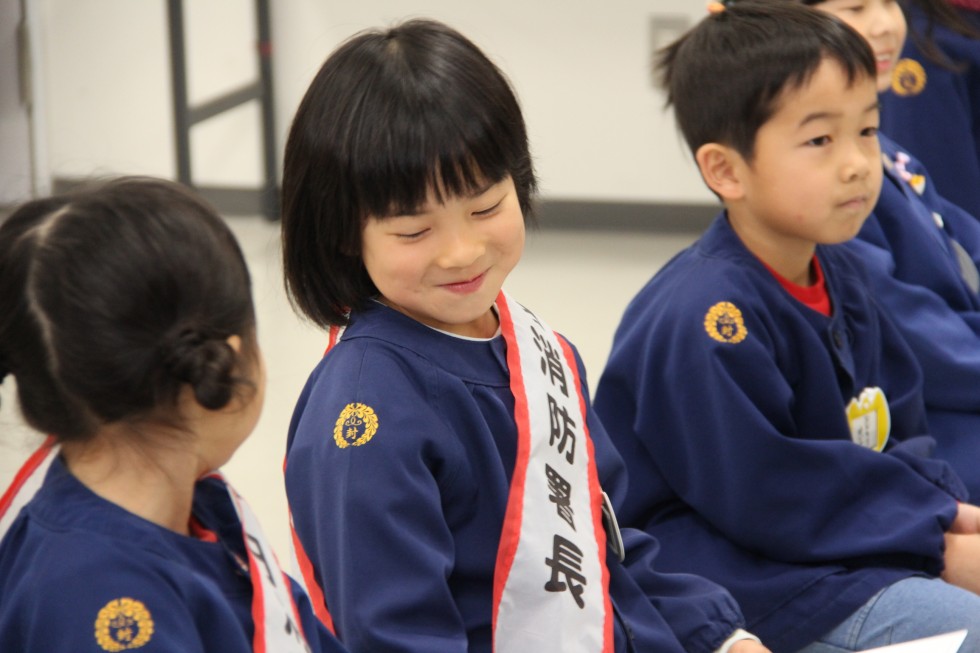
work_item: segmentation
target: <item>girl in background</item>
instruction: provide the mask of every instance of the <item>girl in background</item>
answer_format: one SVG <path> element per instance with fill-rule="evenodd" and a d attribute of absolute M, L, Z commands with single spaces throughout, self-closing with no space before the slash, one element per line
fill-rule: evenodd
<path fill-rule="evenodd" d="M 882 130 L 895 138 L 929 169 L 940 194 L 975 216 L 980 216 L 980 0 L 907 0 L 904 5 L 910 32 L 890 82 L 890 91 L 882 95 Z"/>
<path fill-rule="evenodd" d="M 216 471 L 253 430 L 264 402 L 265 371 L 257 343 L 249 276 L 243 256 L 231 232 L 213 210 L 178 184 L 131 177 L 72 194 L 33 201 L 22 206 L 0 226 L 0 376 L 13 375 L 24 420 L 50 438 L 24 466 L 0 505 L 0 650 L 31 652 L 171 651 L 192 652 L 340 652 L 344 649 L 314 617 L 307 596 L 282 573 L 250 510 Z"/>

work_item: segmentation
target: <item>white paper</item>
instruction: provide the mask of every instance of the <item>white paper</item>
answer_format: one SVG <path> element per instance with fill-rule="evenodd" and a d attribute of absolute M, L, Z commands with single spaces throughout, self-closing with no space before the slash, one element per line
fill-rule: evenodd
<path fill-rule="evenodd" d="M 944 634 L 881 647 L 867 650 L 861 653 L 956 653 L 966 636 L 967 630 L 963 629 Z"/>

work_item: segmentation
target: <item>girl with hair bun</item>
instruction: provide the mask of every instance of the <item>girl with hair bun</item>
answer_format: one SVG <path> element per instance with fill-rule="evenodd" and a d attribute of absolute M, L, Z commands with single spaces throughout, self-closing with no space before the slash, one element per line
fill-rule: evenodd
<path fill-rule="evenodd" d="M 69 195 L 29 201 L 0 225 L 0 376 L 13 375 L 23 418 L 49 438 L 22 468 L 0 502 L 0 651 L 219 651 L 336 652 L 344 649 L 313 615 L 308 598 L 281 570 L 251 511 L 217 472 L 254 428 L 264 400 L 265 370 L 258 347 L 249 276 L 242 253 L 229 229 L 210 207 L 178 184 L 151 179 L 123 178 Z"/>

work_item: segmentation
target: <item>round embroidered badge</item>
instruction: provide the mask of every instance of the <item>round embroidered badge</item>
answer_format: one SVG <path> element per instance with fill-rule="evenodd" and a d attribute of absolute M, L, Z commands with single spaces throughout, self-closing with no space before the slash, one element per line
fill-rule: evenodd
<path fill-rule="evenodd" d="M 373 408 L 361 403 L 350 403 L 343 409 L 335 424 L 333 433 L 335 442 L 339 448 L 346 448 L 350 446 L 362 446 L 371 440 L 378 430 L 379 420 Z"/>
<path fill-rule="evenodd" d="M 927 80 L 927 76 L 925 71 L 920 63 L 912 59 L 905 58 L 899 61 L 892 73 L 891 88 L 898 96 L 912 96 L 920 94 L 925 87 Z"/>
<path fill-rule="evenodd" d="M 719 342 L 730 344 L 736 344 L 741 342 L 748 336 L 741 311 L 733 304 L 729 302 L 719 302 L 709 309 L 704 320 L 704 326 L 707 333 L 711 338 Z"/>
<path fill-rule="evenodd" d="M 114 652 L 140 648 L 149 642 L 154 632 L 154 623 L 151 615 L 142 602 L 131 598 L 119 598 L 108 603 L 99 611 L 94 626 L 94 632 L 97 643 L 103 650 Z"/>

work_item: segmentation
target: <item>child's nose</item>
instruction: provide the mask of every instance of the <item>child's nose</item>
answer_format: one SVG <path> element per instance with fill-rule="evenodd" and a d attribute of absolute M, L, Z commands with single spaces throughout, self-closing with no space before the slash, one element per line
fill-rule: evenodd
<path fill-rule="evenodd" d="M 882 36 L 894 31 L 894 22 L 892 16 L 883 2 L 875 3 L 869 8 L 868 25 L 868 34 L 873 37 Z"/>
<path fill-rule="evenodd" d="M 447 268 L 464 268 L 472 264 L 482 256 L 485 250 L 485 243 L 476 230 L 467 225 L 456 229 L 447 235 L 438 261 L 440 266 Z"/>
<path fill-rule="evenodd" d="M 863 148 L 858 145 L 851 147 L 843 163 L 841 172 L 845 181 L 857 179 L 862 179 L 868 175 L 871 170 L 871 166 L 875 164 L 870 154 Z"/>

